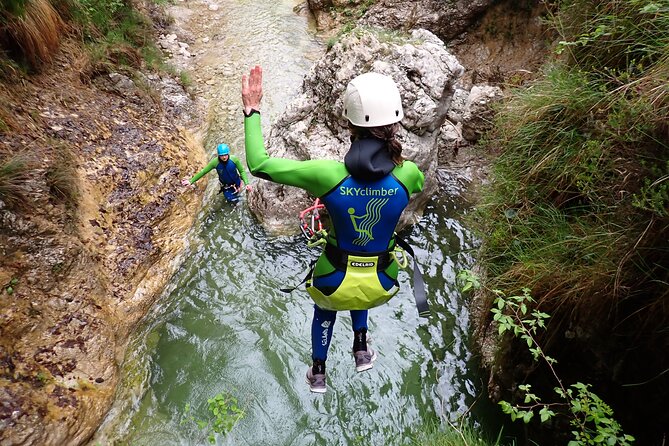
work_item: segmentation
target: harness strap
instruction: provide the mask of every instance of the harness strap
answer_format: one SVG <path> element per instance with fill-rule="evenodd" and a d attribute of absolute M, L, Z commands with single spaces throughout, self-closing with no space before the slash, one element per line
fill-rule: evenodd
<path fill-rule="evenodd" d="M 396 244 L 412 256 L 414 260 L 413 269 L 413 285 L 415 302 L 420 317 L 428 317 L 430 313 L 423 276 L 413 250 L 411 246 L 403 239 L 395 234 L 395 240 Z M 335 268 L 345 271 L 348 257 L 349 254 L 361 256 L 378 256 L 379 260 L 377 270 L 382 271 L 386 269 L 392 261 L 392 257 L 389 251 L 378 253 L 348 253 L 327 242 L 325 249 L 325 253 L 328 259 Z M 298 288 L 308 280 L 313 273 L 317 260 L 313 260 L 310 265 L 308 272 L 299 284 L 291 288 L 282 288 L 279 290 L 285 293 L 290 293 Z"/>
<path fill-rule="evenodd" d="M 307 281 L 312 274 L 314 270 L 317 260 L 318 259 L 311 261 L 308 271 L 306 275 L 300 283 L 293 287 L 289 288 L 280 288 L 280 291 L 286 293 L 290 293 L 298 288 Z"/>
<path fill-rule="evenodd" d="M 351 255 L 363 257 L 371 257 L 378 256 L 377 271 L 384 271 L 392 263 L 392 258 L 389 251 L 386 251 L 374 253 L 364 253 L 348 251 L 345 251 L 330 243 L 327 243 L 324 250 L 327 258 L 334 267 L 340 271 L 345 272 L 347 269 L 348 256 Z"/>
<path fill-rule="evenodd" d="M 429 305 L 427 301 L 424 279 L 423 280 L 422 272 L 418 264 L 412 247 L 403 239 L 397 235 L 395 235 L 396 244 L 410 254 L 414 258 L 413 271 L 413 283 L 415 303 L 420 317 L 428 317 L 430 313 Z"/>
<path fill-rule="evenodd" d="M 234 189 L 235 189 L 236 186 L 233 184 L 221 184 L 221 186 L 218 193 L 222 193 L 227 190 Z"/>

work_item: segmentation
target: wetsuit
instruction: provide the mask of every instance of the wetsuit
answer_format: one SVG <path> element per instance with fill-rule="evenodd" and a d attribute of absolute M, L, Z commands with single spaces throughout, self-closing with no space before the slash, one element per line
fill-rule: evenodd
<path fill-rule="evenodd" d="M 218 157 L 214 157 L 206 166 L 189 180 L 190 184 L 193 184 L 203 176 L 215 168 L 217 172 L 221 186 L 221 190 L 228 201 L 235 202 L 240 200 L 235 188 L 239 189 L 242 180 L 245 184 L 249 184 L 243 165 L 236 156 L 230 155 L 227 161 L 223 162 Z"/>
<path fill-rule="evenodd" d="M 414 162 L 407 161 L 395 166 L 383 141 L 375 138 L 367 138 L 354 141 L 343 162 L 332 160 L 313 160 L 301 161 L 269 157 L 264 146 L 259 113 L 255 112 L 245 119 L 245 139 L 247 164 L 252 174 L 271 181 L 304 189 L 324 203 L 331 221 L 326 247 L 316 263 L 311 279 L 307 283 L 307 290 L 316 304 L 312 328 L 313 358 L 325 361 L 337 310 L 351 310 L 353 331 L 367 327 L 367 309 L 383 304 L 398 291 L 399 285 L 397 281 L 398 264 L 388 253 L 394 248 L 394 231 L 403 210 L 409 202 L 410 195 L 422 190 L 424 177 Z"/>

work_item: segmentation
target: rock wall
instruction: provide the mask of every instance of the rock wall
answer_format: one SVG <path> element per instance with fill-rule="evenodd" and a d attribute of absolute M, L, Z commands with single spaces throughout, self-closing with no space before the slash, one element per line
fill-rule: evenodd
<path fill-rule="evenodd" d="M 361 24 L 380 26 L 390 29 L 399 30 L 409 30 L 417 28 L 428 29 L 442 40 L 447 41 L 465 32 L 472 23 L 493 4 L 495 0 L 457 0 L 453 1 L 437 0 L 423 0 L 419 1 L 407 0 L 381 0 L 370 7 L 361 21 Z"/>
<path fill-rule="evenodd" d="M 112 403 L 118 380 L 118 370 L 129 334 L 154 303 L 177 266 L 200 201 L 197 194 L 181 195 L 178 190 L 179 178 L 201 166 L 205 159 L 201 147 L 179 123 L 187 101 L 174 101 L 177 88 L 172 80 L 156 76 L 131 78 L 120 73 L 102 74 L 82 82 L 80 74 L 86 70 L 72 61 L 83 61 L 77 49 L 71 46 L 59 54 L 53 67 L 38 76 L 24 76 L 2 87 L 0 101 L 13 109 L 12 127 L 0 133 L 0 163 L 20 155 L 27 165 L 18 185 L 23 202 L 11 205 L 0 199 L 0 340 L 0 445 L 77 445 L 89 439 Z M 151 94 L 150 84 L 164 92 L 164 101 Z"/>
<path fill-rule="evenodd" d="M 459 0 L 455 1 L 435 0 L 381 0 L 374 2 L 359 0 L 307 0 L 308 7 L 313 14 L 320 29 L 325 30 L 338 26 L 342 23 L 361 16 L 359 24 L 383 27 L 387 29 L 408 32 L 414 29 L 425 29 L 429 30 L 443 40 L 447 41 L 468 30 L 469 26 L 494 3 L 494 0 Z"/>

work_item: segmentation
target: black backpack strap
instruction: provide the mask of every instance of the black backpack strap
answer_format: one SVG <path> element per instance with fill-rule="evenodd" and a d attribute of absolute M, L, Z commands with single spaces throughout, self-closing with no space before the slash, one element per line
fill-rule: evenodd
<path fill-rule="evenodd" d="M 290 288 L 280 288 L 280 292 L 281 291 L 285 293 L 290 293 L 298 288 L 308 280 L 311 276 L 314 270 L 317 259 L 311 262 L 308 272 L 301 282 L 295 286 Z"/>
<path fill-rule="evenodd" d="M 429 305 L 427 301 L 426 294 L 425 285 L 421 270 L 418 264 L 412 247 L 403 239 L 397 235 L 395 235 L 395 241 L 398 246 L 411 255 L 414 260 L 413 267 L 413 283 L 415 302 L 420 317 L 428 317 L 430 313 Z"/>

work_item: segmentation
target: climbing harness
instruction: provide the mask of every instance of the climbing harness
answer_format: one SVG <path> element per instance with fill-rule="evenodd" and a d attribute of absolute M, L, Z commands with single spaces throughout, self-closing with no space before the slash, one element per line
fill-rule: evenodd
<path fill-rule="evenodd" d="M 327 242 L 327 232 L 323 227 L 319 211 L 326 207 L 317 197 L 313 205 L 303 210 L 299 215 L 299 227 L 307 242 L 308 247 L 324 246 L 325 255 L 329 261 L 336 269 L 347 273 L 342 285 L 353 280 L 353 286 L 358 293 L 370 295 L 363 305 L 365 307 L 355 308 L 357 301 L 350 299 L 346 292 L 340 293 L 336 289 L 327 295 L 312 286 L 313 272 L 317 260 L 312 261 L 307 274 L 299 284 L 292 288 L 281 288 L 282 292 L 290 293 L 303 284 L 307 283 L 307 290 L 317 304 L 323 308 L 334 310 L 368 309 L 383 304 L 395 295 L 399 289 L 398 283 L 394 290 L 387 291 L 381 287 L 376 276 L 376 272 L 385 271 L 394 260 L 400 268 L 405 269 L 408 265 L 408 255 L 414 258 L 413 269 L 413 284 L 415 301 L 420 317 L 429 317 L 430 311 L 426 296 L 425 286 L 421 271 L 412 248 L 404 239 L 395 234 L 393 247 L 389 250 L 376 253 L 347 252 L 332 244 Z M 351 269 L 369 269 L 375 273 L 351 271 Z M 378 288 L 384 291 L 379 294 Z M 370 281 L 370 276 L 376 279 Z"/>
<path fill-rule="evenodd" d="M 225 185 L 221 184 L 221 187 L 218 193 L 223 193 L 227 201 L 234 203 L 239 202 L 240 198 L 235 185 L 231 184 Z"/>

